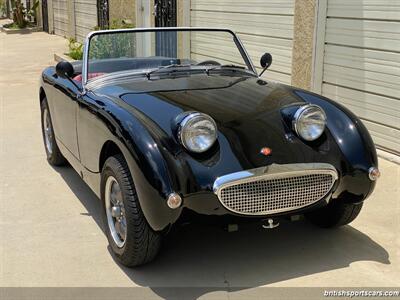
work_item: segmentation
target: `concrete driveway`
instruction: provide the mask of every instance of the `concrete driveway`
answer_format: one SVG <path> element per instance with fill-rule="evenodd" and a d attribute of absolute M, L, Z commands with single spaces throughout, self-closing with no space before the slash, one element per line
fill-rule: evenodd
<path fill-rule="evenodd" d="M 273 231 L 266 231 L 257 226 L 245 227 L 234 233 L 227 233 L 221 229 L 204 226 L 184 226 L 169 236 L 158 259 L 152 264 L 136 269 L 127 269 L 117 264 L 110 254 L 100 220 L 100 203 L 71 167 L 53 168 L 46 162 L 40 129 L 40 116 L 38 96 L 39 75 L 44 67 L 54 64 L 52 57 L 53 53 L 66 51 L 66 41 L 60 37 L 39 33 L 20 35 L 7 35 L 0 33 L 0 234 L 0 286 L 98 287 L 121 286 L 144 286 L 149 295 L 168 298 L 163 287 L 202 287 L 188 295 L 188 299 L 201 296 L 218 297 L 222 291 L 226 296 L 245 295 L 257 295 L 260 286 L 290 287 L 363 286 L 400 286 L 400 207 L 399 202 L 400 166 L 380 159 L 380 167 L 383 174 L 375 192 L 366 203 L 360 216 L 352 225 L 335 230 L 318 229 L 303 221 L 285 224 Z"/>

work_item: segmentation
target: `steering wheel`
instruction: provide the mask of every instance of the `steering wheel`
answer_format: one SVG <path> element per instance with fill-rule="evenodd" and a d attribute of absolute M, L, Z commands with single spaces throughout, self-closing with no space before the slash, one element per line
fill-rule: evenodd
<path fill-rule="evenodd" d="M 196 64 L 197 66 L 210 65 L 215 65 L 219 66 L 222 65 L 218 62 L 213 60 L 207 60 L 200 62 Z"/>

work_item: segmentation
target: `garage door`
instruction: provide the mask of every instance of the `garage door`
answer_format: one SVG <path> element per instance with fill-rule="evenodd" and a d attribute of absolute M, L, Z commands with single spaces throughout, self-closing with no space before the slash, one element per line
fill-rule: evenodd
<path fill-rule="evenodd" d="M 68 12 L 67 1 L 65 0 L 53 0 L 54 26 L 54 33 L 58 35 L 65 36 L 69 35 L 68 34 Z"/>
<path fill-rule="evenodd" d="M 289 84 L 291 81 L 291 70 L 293 26 L 294 0 L 250 0 L 246 1 L 240 0 L 192 0 L 190 20 L 193 27 L 223 27 L 231 29 L 237 33 L 245 46 L 254 63 L 260 72 L 259 63 L 261 55 L 266 52 L 270 52 L 273 57 L 273 63 L 269 71 L 264 74 L 266 78 Z M 201 44 L 205 42 L 216 44 L 221 50 L 225 41 L 221 40 L 217 40 L 213 37 L 199 35 L 199 39 L 192 42 L 191 49 L 193 59 L 200 58 L 206 53 L 201 53 Z M 228 62 L 235 63 L 224 51 L 215 51 L 214 55 L 220 59 L 224 59 Z"/>
<path fill-rule="evenodd" d="M 74 8 L 75 10 L 75 27 L 76 37 L 78 41 L 83 41 L 86 36 L 89 32 L 94 30 L 98 23 L 97 14 L 97 0 L 80 0 L 75 2 Z"/>
<path fill-rule="evenodd" d="M 400 154 L 400 0 L 327 0 L 323 69 L 322 75 L 322 94 L 334 99 L 346 106 L 360 117 L 369 130 L 377 146 L 394 153 Z"/>

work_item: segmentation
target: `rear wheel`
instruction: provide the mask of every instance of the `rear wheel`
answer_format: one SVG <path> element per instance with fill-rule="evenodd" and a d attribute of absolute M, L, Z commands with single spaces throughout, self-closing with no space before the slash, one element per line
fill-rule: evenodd
<path fill-rule="evenodd" d="M 352 222 L 359 214 L 363 205 L 363 202 L 357 203 L 346 203 L 339 201 L 335 201 L 322 208 L 318 209 L 306 214 L 306 218 L 312 223 L 317 226 L 324 228 L 331 228 L 346 225 Z"/>
<path fill-rule="evenodd" d="M 140 207 L 138 199 L 131 175 L 127 165 L 121 154 L 107 159 L 102 170 L 101 187 L 101 196 L 103 212 L 103 219 L 108 240 L 113 252 L 118 260 L 125 266 L 132 267 L 144 264 L 153 260 L 158 252 L 160 247 L 161 239 L 160 234 L 151 229 L 146 220 Z"/>
<path fill-rule="evenodd" d="M 42 132 L 43 138 L 47 159 L 50 164 L 55 166 L 59 166 L 64 165 L 66 161 L 64 157 L 60 151 L 57 145 L 49 109 L 46 97 L 41 102 L 41 118 Z"/>

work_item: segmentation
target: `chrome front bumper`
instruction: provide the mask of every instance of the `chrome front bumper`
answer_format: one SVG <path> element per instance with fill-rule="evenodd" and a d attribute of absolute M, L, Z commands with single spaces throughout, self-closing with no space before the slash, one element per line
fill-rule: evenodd
<path fill-rule="evenodd" d="M 247 215 L 254 215 L 259 216 L 285 212 L 299 209 L 313 204 L 324 198 L 331 190 L 338 177 L 336 169 L 331 164 L 317 163 L 309 164 L 289 164 L 283 165 L 273 164 L 269 166 L 225 175 L 216 179 L 213 186 L 214 192 L 223 206 L 230 211 L 240 214 Z"/>

